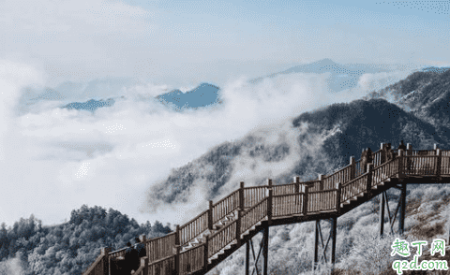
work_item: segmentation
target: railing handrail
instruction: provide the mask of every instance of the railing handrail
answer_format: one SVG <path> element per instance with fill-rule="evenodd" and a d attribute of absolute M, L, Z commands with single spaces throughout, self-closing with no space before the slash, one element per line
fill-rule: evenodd
<path fill-rule="evenodd" d="M 158 240 L 163 238 L 168 237 L 172 235 L 175 235 L 176 233 L 177 232 L 172 232 L 170 233 L 169 233 L 163 236 L 157 237 L 150 239 L 146 240 L 145 244 L 150 242 Z"/>
<path fill-rule="evenodd" d="M 235 190 L 232 192 L 227 196 L 218 201 L 212 205 L 213 207 L 218 205 L 222 202 L 231 197 L 237 192 L 240 190 L 238 189 L 236 190 Z"/>
<path fill-rule="evenodd" d="M 104 260 L 102 259 L 108 255 L 106 255 L 100 254 L 96 259 L 93 264 L 91 264 L 89 268 L 83 273 L 83 275 L 87 275 L 96 268 L 98 264 L 102 261 Z"/>
<path fill-rule="evenodd" d="M 176 255 L 170 255 L 165 257 L 152 262 L 149 262 L 149 266 L 155 265 L 161 262 L 169 259 L 172 258 L 176 257 Z"/>
<path fill-rule="evenodd" d="M 114 251 L 112 251 L 108 253 L 109 255 L 120 252 L 124 251 L 129 247 L 124 247 L 119 249 L 118 249 Z"/>
<path fill-rule="evenodd" d="M 195 221 L 197 219 L 206 214 L 208 214 L 209 210 L 206 210 L 187 222 L 183 225 L 179 227 L 180 230 L 184 229 L 186 227 L 191 223 Z"/>
<path fill-rule="evenodd" d="M 245 215 L 258 206 L 268 199 L 267 197 L 263 199 L 257 203 L 253 206 L 242 212 L 241 217 Z"/>
<path fill-rule="evenodd" d="M 210 235 L 209 238 L 210 240 L 217 235 L 232 225 L 236 223 L 236 220 L 233 221 L 226 225 L 216 232 Z"/>

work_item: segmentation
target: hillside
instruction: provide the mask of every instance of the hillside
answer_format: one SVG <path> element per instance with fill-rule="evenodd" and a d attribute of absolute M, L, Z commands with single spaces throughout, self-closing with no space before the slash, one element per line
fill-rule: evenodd
<path fill-rule="evenodd" d="M 272 178 L 277 182 L 282 183 L 290 181 L 293 175 L 298 175 L 305 179 L 317 177 L 317 174 L 325 174 L 348 163 L 350 156 L 354 156 L 359 160 L 361 149 L 369 147 L 376 151 L 380 145 L 380 141 L 389 142 L 396 146 L 402 139 L 413 144 L 415 148 L 430 148 L 435 143 L 439 143 L 442 148 L 450 147 L 449 136 L 437 131 L 433 125 L 420 119 L 383 99 L 372 99 L 368 101 L 359 100 L 349 103 L 335 104 L 314 112 L 305 113 L 292 120 L 288 125 L 274 127 L 272 131 L 257 130 L 238 140 L 217 146 L 198 159 L 184 166 L 173 170 L 167 179 L 154 186 L 149 192 L 148 201 L 151 201 L 150 207 L 156 207 L 163 204 L 184 201 L 189 197 L 190 190 L 195 190 L 196 186 L 202 185 L 207 191 L 207 199 L 215 198 L 230 186 L 236 188 L 236 182 L 240 180 L 247 181 L 251 180 L 258 184 L 264 183 L 269 174 L 260 174 L 260 166 L 266 167 L 275 166 L 279 167 L 276 172 L 279 175 Z M 250 178 L 236 177 L 244 167 Z"/>
<path fill-rule="evenodd" d="M 144 234 L 149 238 L 161 236 L 170 232 L 170 228 L 156 221 L 152 226 L 149 222 L 140 225 L 133 219 L 129 218 L 118 211 L 111 209 L 107 210 L 101 207 L 88 207 L 84 205 L 80 209 L 72 211 L 69 222 L 53 226 L 43 226 L 41 221 L 32 216 L 28 219 L 22 219 L 9 228 L 3 223 L 0 229 L 0 274 L 20 274 L 24 275 L 33 274 L 65 274 L 69 275 L 82 274 L 98 255 L 101 248 L 107 246 L 117 249 L 124 247 L 126 242 L 134 240 L 134 237 Z"/>
<path fill-rule="evenodd" d="M 373 92 L 366 97 L 369 98 L 384 98 L 390 100 L 405 110 L 430 123 L 439 128 L 444 127 L 450 127 L 450 117 L 449 119 L 450 109 L 449 101 L 450 95 L 450 69 L 433 70 L 429 69 L 422 72 L 416 72 L 412 74 L 405 79 L 387 87 L 379 91 Z"/>

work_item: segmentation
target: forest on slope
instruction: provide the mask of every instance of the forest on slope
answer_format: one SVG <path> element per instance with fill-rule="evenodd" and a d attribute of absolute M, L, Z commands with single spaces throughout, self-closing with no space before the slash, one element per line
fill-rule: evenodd
<path fill-rule="evenodd" d="M 132 241 L 136 236 L 145 235 L 148 239 L 164 235 L 171 231 L 169 225 L 163 226 L 158 220 L 152 225 L 148 222 L 140 225 L 134 220 L 113 209 L 107 210 L 99 206 L 91 207 L 84 205 L 80 209 L 72 211 L 69 221 L 60 225 L 50 226 L 43 226 L 41 221 L 33 216 L 27 219 L 21 219 L 9 228 L 3 223 L 0 228 L 0 274 L 19 274 L 23 275 L 34 274 L 82 274 L 99 254 L 102 247 L 110 247 L 114 250 L 124 247 L 127 241 Z"/>

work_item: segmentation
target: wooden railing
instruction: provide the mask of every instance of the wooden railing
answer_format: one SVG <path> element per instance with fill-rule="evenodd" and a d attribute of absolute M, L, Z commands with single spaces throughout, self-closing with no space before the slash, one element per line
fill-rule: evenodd
<path fill-rule="evenodd" d="M 112 258 L 123 257 L 125 256 L 125 252 L 127 248 L 127 247 L 113 251 L 109 253 L 109 257 Z"/>
<path fill-rule="evenodd" d="M 109 264 L 108 258 L 108 254 L 111 249 L 109 248 L 102 248 L 100 254 L 94 262 L 83 274 L 84 275 L 102 275 L 108 272 Z"/>
<path fill-rule="evenodd" d="M 314 215 L 323 212 L 339 213 L 342 203 L 347 202 L 353 198 L 367 194 L 382 182 L 394 177 L 425 175 L 450 176 L 450 150 L 445 151 L 435 150 L 408 150 L 402 153 L 395 150 L 395 159 L 382 163 L 381 149 L 374 153 L 374 161 L 364 169 L 361 165 L 361 161 L 352 159 L 350 165 L 328 175 L 320 176 L 318 180 L 301 183 L 297 176 L 291 184 L 273 185 L 270 179 L 268 185 L 260 186 L 244 187 L 242 182 L 240 188 L 214 204 L 210 202 L 209 208 L 184 225 L 177 227 L 177 231 L 162 237 L 145 241 L 148 258 L 148 275 L 173 274 L 187 274 L 201 270 L 206 270 L 210 258 L 235 241 L 239 246 L 241 239 L 241 235 L 262 221 L 269 221 L 273 218 L 296 216 Z M 202 243 L 185 251 L 181 252 L 180 247 L 190 242 L 212 227 L 213 224 L 221 220 L 234 211 L 238 213 L 236 219 L 228 223 L 212 234 L 202 237 Z M 124 248 L 99 257 L 83 275 L 99 275 L 107 269 L 108 257 L 112 258 L 124 255 Z M 139 271 L 140 275 L 144 273 L 144 269 Z"/>
<path fill-rule="evenodd" d="M 236 210 L 239 206 L 239 190 L 236 190 L 228 196 L 219 201 L 212 206 L 212 222 L 215 223 L 220 220 L 224 218 L 227 215 Z"/>
<path fill-rule="evenodd" d="M 371 187 L 378 185 L 380 182 L 385 181 L 391 177 L 395 175 L 398 175 L 399 171 L 399 158 L 397 158 L 389 162 L 383 164 L 373 169 L 372 176 Z"/>
<path fill-rule="evenodd" d="M 220 230 L 209 237 L 208 256 L 208 258 L 213 256 L 213 255 L 217 253 L 232 242 L 234 240 L 236 240 L 236 229 L 237 221 L 232 221 L 234 222 L 230 223 L 224 227 Z"/>
<path fill-rule="evenodd" d="M 322 190 L 324 191 L 319 191 L 309 192 L 308 196 L 307 213 L 315 213 L 323 211 L 329 211 L 336 210 L 336 206 L 337 190 Z"/>
<path fill-rule="evenodd" d="M 243 213 L 241 215 L 240 224 L 241 222 L 240 232 L 243 233 L 259 222 L 263 220 L 267 215 L 267 199 L 264 199 Z"/>
<path fill-rule="evenodd" d="M 205 256 L 205 245 L 200 245 L 202 246 L 195 247 L 186 251 L 182 252 L 180 255 L 180 274 L 187 274 L 203 269 L 205 265 L 204 259 L 205 260 L 204 254 Z"/>
<path fill-rule="evenodd" d="M 208 229 L 208 219 L 209 211 L 204 211 L 204 212 L 200 214 L 196 217 L 188 222 L 184 225 L 180 227 L 179 237 L 180 239 L 179 241 L 180 245 L 184 245 L 184 244 L 188 243 L 205 231 Z"/>
<path fill-rule="evenodd" d="M 150 263 L 164 259 L 173 255 L 174 255 L 174 253 L 172 249 L 175 245 L 176 239 L 176 234 L 174 233 L 167 234 L 169 235 L 149 240 L 146 243 L 146 250 L 147 254 L 149 257 L 149 261 Z"/>
<path fill-rule="evenodd" d="M 279 195 L 294 194 L 299 193 L 300 182 L 296 183 L 292 183 L 280 185 L 275 185 L 271 188 L 273 188 L 273 194 L 274 196 Z"/>
<path fill-rule="evenodd" d="M 348 181 L 351 179 L 352 175 L 353 166 L 352 165 L 348 165 L 342 169 L 330 175 L 325 177 L 323 184 L 323 190 L 331 190 L 336 189 L 338 183 L 343 183 Z"/>
<path fill-rule="evenodd" d="M 279 195 L 274 195 L 273 198 L 272 213 L 273 217 L 282 216 L 287 216 L 303 214 L 304 212 L 303 206 L 303 202 L 305 194 L 303 193 L 299 193 L 295 194 Z"/>
<path fill-rule="evenodd" d="M 435 156 L 420 156 L 416 155 L 414 156 L 408 156 L 405 162 L 404 163 L 404 173 L 407 175 L 421 175 L 434 174 L 436 173 L 436 169 L 437 157 Z"/>
<path fill-rule="evenodd" d="M 172 273 L 176 270 L 175 267 L 175 260 L 176 256 L 170 256 L 165 258 L 164 258 L 157 261 L 149 264 L 148 271 L 148 275 L 159 275 L 174 274 Z"/>
<path fill-rule="evenodd" d="M 344 202 L 349 200 L 354 197 L 364 193 L 367 189 L 367 183 L 368 177 L 367 173 L 366 173 L 350 181 L 345 183 L 341 188 L 341 199 L 340 197 L 341 202 Z"/>
<path fill-rule="evenodd" d="M 267 186 L 256 186 L 252 187 L 245 187 L 244 190 L 244 199 L 245 197 L 244 204 L 244 208 L 248 208 L 251 207 L 266 198 L 266 194 Z"/>

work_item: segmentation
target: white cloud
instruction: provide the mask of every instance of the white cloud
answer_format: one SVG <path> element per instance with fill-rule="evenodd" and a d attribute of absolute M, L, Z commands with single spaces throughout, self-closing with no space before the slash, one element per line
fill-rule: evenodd
<path fill-rule="evenodd" d="M 282 75 L 253 85 L 242 79 L 230 82 L 221 89 L 224 103 L 218 106 L 196 110 L 188 110 L 182 113 L 171 111 L 150 98 L 168 87 L 149 84 L 123 88 L 126 98 L 118 101 L 111 107 L 98 109 L 94 114 L 84 111 L 60 109 L 56 104 L 36 104 L 32 111 L 19 114 L 12 112 L 14 105 L 18 103 L 20 87 L 32 83 L 42 84 L 44 77 L 25 66 L 23 70 L 6 70 L 0 79 L 9 102 L 1 101 L 6 108 L 2 109 L 2 163 L 0 170 L 5 187 L 0 195 L 0 217 L 10 225 L 21 217 L 29 217 L 32 213 L 46 224 L 57 223 L 67 219 L 71 210 L 84 204 L 115 208 L 141 221 L 157 219 L 174 223 L 177 217 L 172 217 L 171 206 L 167 206 L 166 211 L 151 214 L 145 208 L 146 192 L 150 186 L 165 179 L 172 169 L 184 165 L 205 153 L 211 148 L 225 141 L 240 139 L 251 131 L 265 137 L 268 144 L 274 144 L 282 140 L 290 144 L 293 149 L 285 161 L 271 167 L 261 166 L 274 176 L 287 170 L 297 161 L 294 138 L 296 134 L 285 120 L 305 112 L 335 102 L 345 102 L 364 96 L 368 91 L 361 89 L 330 95 L 326 86 L 328 75 L 300 74 Z M 201 183 L 196 182 L 187 204 L 179 215 L 185 218 L 205 208 L 204 195 Z M 245 180 L 252 174 L 243 167 L 240 175 L 233 175 L 233 181 Z M 230 181 L 230 189 L 238 185 Z"/>
<path fill-rule="evenodd" d="M 115 73 L 124 68 L 119 64 L 132 52 L 131 47 L 150 34 L 153 28 L 151 21 L 153 14 L 149 11 L 139 7 L 129 5 L 121 1 L 96 0 L 66 1 L 42 0 L 38 1 L 17 0 L 17 1 L 0 1 L 0 30 L 2 54 L 4 58 L 26 61 L 34 60 L 42 65 L 52 77 L 51 82 L 58 78 L 81 79 L 91 78 L 93 74 L 98 75 L 106 75 Z"/>

